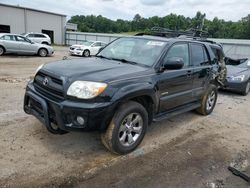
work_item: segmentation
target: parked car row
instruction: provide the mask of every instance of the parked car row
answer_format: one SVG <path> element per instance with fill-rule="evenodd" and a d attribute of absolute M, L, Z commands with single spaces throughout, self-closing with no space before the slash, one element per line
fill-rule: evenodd
<path fill-rule="evenodd" d="M 54 51 L 53 47 L 49 46 L 51 44 L 51 40 L 49 36 L 45 34 L 41 33 L 25 33 L 21 35 L 15 34 L 5 33 L 1 33 L 0 36 L 0 56 L 4 54 L 12 53 L 16 54 L 31 55 L 38 55 L 42 57 L 45 57 L 53 54 L 55 52 Z M 87 57 L 96 55 L 99 51 L 107 45 L 107 43 L 100 41 L 86 41 L 81 44 L 78 44 L 70 46 L 69 50 L 69 54 L 72 55 Z"/>

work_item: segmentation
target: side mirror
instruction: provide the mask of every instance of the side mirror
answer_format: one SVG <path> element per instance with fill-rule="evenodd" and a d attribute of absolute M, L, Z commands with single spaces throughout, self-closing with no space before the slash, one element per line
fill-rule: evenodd
<path fill-rule="evenodd" d="M 163 64 L 164 71 L 165 69 L 174 70 L 180 69 L 184 66 L 184 62 L 182 58 L 176 57 L 171 57 L 173 58 L 168 58 Z"/>

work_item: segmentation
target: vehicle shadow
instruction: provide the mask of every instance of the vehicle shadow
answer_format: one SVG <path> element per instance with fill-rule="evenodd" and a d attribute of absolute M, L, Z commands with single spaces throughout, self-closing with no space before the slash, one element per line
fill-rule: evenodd
<path fill-rule="evenodd" d="M 94 158 L 99 156 L 108 157 L 118 157 L 118 155 L 112 154 L 107 150 L 101 142 L 100 136 L 101 136 L 99 132 L 72 132 L 62 135 L 53 135 L 48 132 L 47 131 L 44 126 L 39 123 L 35 123 L 41 126 L 39 129 L 43 129 L 41 131 L 44 138 L 38 141 L 51 152 L 60 155 L 64 158 L 69 158 L 73 160 L 85 160 L 89 159 L 93 160 Z M 202 116 L 198 115 L 194 112 L 188 112 L 183 114 L 182 114 L 166 120 L 160 121 L 162 122 L 153 123 L 149 126 L 145 137 L 142 143 L 138 149 L 147 147 L 149 145 L 153 142 L 159 142 L 159 139 L 171 134 L 171 131 L 175 131 L 183 129 L 185 125 L 189 124 L 202 117 Z"/>
<path fill-rule="evenodd" d="M 13 54 L 5 54 L 0 57 L 11 58 L 41 58 L 40 56 L 36 55 L 27 55 Z M 43 58 L 52 57 L 50 56 L 46 56 L 48 57 L 41 57 Z"/>
<path fill-rule="evenodd" d="M 237 91 L 227 90 L 219 89 L 219 94 L 222 94 L 227 96 L 236 97 L 246 97 L 244 96 L 238 92 Z"/>

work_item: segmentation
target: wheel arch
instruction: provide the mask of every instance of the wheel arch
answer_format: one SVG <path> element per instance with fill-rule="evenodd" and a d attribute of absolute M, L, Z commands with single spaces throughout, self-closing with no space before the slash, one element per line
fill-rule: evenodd
<path fill-rule="evenodd" d="M 42 49 L 44 49 L 48 52 L 46 53 L 49 53 L 47 49 L 44 47 L 40 47 L 37 52 L 38 56 L 39 55 L 39 51 Z"/>
<path fill-rule="evenodd" d="M 115 94 L 112 98 L 113 101 L 118 101 L 117 105 L 117 108 L 121 105 L 129 101 L 134 101 L 139 103 L 147 110 L 149 117 L 149 123 L 151 123 L 153 116 L 157 111 L 159 103 L 157 97 L 156 92 L 152 84 L 150 83 L 134 83 L 136 84 L 128 85 L 120 89 Z"/>
<path fill-rule="evenodd" d="M 6 48 L 2 45 L 0 43 L 0 48 L 1 46 L 4 50 L 4 52 L 6 52 Z"/>

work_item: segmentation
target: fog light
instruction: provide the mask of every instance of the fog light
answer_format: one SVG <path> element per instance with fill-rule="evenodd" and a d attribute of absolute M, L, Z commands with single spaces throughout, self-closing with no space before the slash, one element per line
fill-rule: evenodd
<path fill-rule="evenodd" d="M 78 115 L 76 119 L 78 124 L 80 125 L 84 125 L 85 121 L 83 117 L 79 116 Z"/>

